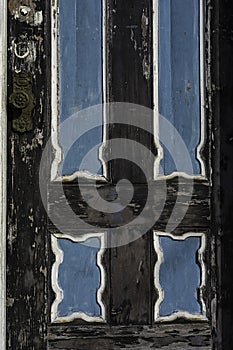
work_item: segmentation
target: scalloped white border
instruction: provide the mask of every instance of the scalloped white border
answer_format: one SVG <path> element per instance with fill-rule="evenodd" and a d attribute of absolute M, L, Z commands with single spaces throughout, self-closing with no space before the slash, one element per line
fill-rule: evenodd
<path fill-rule="evenodd" d="M 52 103 L 51 134 L 52 146 L 54 150 L 54 157 L 51 168 L 51 181 L 60 181 L 64 179 L 66 181 L 72 181 L 75 177 L 80 176 L 90 177 L 89 173 L 84 171 L 77 171 L 73 174 L 66 176 L 58 176 L 59 166 L 62 160 L 62 149 L 59 143 L 59 125 L 58 117 L 59 113 L 58 100 L 58 16 L 58 0 L 52 0 L 51 12 L 52 24 L 51 40 L 52 44 L 51 60 L 52 74 L 52 86 L 51 99 Z M 174 172 L 165 176 L 159 176 L 159 167 L 160 163 L 163 158 L 163 149 L 159 140 L 159 119 L 158 96 L 158 20 L 158 0 L 153 0 L 153 75 L 154 87 L 153 91 L 154 111 L 154 140 L 158 153 L 154 165 L 154 180 L 164 178 L 173 178 L 179 175 L 183 175 L 183 172 Z M 200 4 L 200 89 L 201 109 L 200 114 L 201 120 L 200 141 L 196 148 L 196 157 L 200 164 L 201 169 L 201 173 L 191 175 L 185 174 L 185 177 L 196 178 L 206 178 L 206 170 L 204 162 L 201 156 L 201 153 L 206 141 L 206 124 L 205 101 L 205 73 L 204 34 L 204 6 L 205 0 L 199 0 Z M 103 155 L 104 149 L 103 145 L 106 141 L 107 133 L 106 127 L 107 123 L 107 107 L 106 103 L 107 99 L 107 73 L 106 68 L 107 64 L 106 49 L 106 35 L 107 31 L 106 24 L 106 6 L 105 1 L 102 1 L 102 46 L 103 68 L 103 142 L 99 149 L 99 158 L 103 167 L 103 176 L 91 175 L 91 177 L 97 180 L 101 180 L 107 177 L 107 170 Z"/>
<path fill-rule="evenodd" d="M 160 177 L 159 172 L 159 167 L 160 163 L 163 158 L 163 149 L 160 143 L 159 138 L 159 101 L 158 94 L 159 88 L 158 84 L 159 68 L 158 59 L 159 61 L 158 53 L 159 49 L 158 44 L 158 0 L 153 0 L 153 68 L 153 76 L 154 94 L 153 98 L 154 102 L 154 138 L 158 153 L 156 160 L 154 164 L 154 178 L 171 178 L 183 173 L 178 171 L 168 175 Z M 200 57 L 200 114 L 201 121 L 200 130 L 200 141 L 196 148 L 196 157 L 200 164 L 201 171 L 200 174 L 187 175 L 188 177 L 197 178 L 206 178 L 206 171 L 205 164 L 201 156 L 202 151 L 206 141 L 206 123 L 205 100 L 205 47 L 204 45 L 205 41 L 204 18 L 204 8 L 205 0 L 199 0 L 200 10 L 200 24 L 199 28 L 200 32 L 200 43 L 199 47 Z"/>
<path fill-rule="evenodd" d="M 204 254 L 206 247 L 206 235 L 203 233 L 196 233 L 190 232 L 186 233 L 181 236 L 176 236 L 170 233 L 163 232 L 157 231 L 153 231 L 154 239 L 154 248 L 158 258 L 154 269 L 154 285 L 158 292 L 158 298 L 156 301 L 154 308 L 154 322 L 166 322 L 173 321 L 180 317 L 195 321 L 207 321 L 206 312 L 206 308 L 205 303 L 203 297 L 203 289 L 206 284 L 206 267 L 204 261 Z M 159 239 L 160 236 L 173 238 L 171 239 L 176 240 L 180 241 L 190 237 L 201 237 L 201 245 L 198 251 L 198 261 L 200 265 L 201 273 L 201 281 L 199 289 L 200 293 L 199 301 L 201 308 L 201 314 L 194 314 L 184 311 L 179 311 L 175 312 L 170 315 L 161 317 L 159 313 L 160 311 L 160 306 L 164 299 L 164 292 L 160 284 L 159 277 L 160 268 L 163 261 L 163 253 L 160 246 Z"/>
<path fill-rule="evenodd" d="M 51 280 L 52 278 L 52 288 L 55 293 L 56 297 L 51 307 L 51 323 L 61 323 L 70 322 L 76 319 L 81 319 L 87 322 L 91 322 L 106 323 L 106 309 L 102 300 L 102 296 L 105 288 L 106 280 L 106 276 L 104 267 L 102 263 L 102 257 L 105 251 L 105 234 L 103 233 L 91 233 L 89 234 L 84 234 L 81 236 L 75 237 L 70 235 L 64 234 L 57 234 L 51 235 L 52 249 L 56 259 L 52 267 Z M 58 283 L 59 266 L 60 266 L 63 260 L 64 255 L 63 251 L 59 247 L 58 242 L 59 238 L 62 239 L 68 239 L 75 243 L 84 242 L 91 238 L 96 238 L 96 237 L 100 239 L 101 247 L 97 254 L 97 265 L 100 269 L 101 281 L 100 286 L 97 292 L 97 301 L 100 306 L 101 312 L 101 317 L 93 316 L 89 316 L 88 314 L 81 312 L 75 312 L 68 316 L 58 317 L 57 314 L 58 306 L 63 299 L 63 291 L 60 287 Z"/>

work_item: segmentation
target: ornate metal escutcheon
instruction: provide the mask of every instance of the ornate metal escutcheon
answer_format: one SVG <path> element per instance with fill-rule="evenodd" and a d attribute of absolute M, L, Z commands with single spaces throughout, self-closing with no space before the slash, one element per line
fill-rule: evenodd
<path fill-rule="evenodd" d="M 13 78 L 13 92 L 10 97 L 9 101 L 16 109 L 21 110 L 21 114 L 18 116 L 13 116 L 13 120 L 12 125 L 13 130 L 21 133 L 31 131 L 33 128 L 33 110 L 35 106 L 35 97 L 32 91 L 32 78 L 30 73 L 14 73 Z"/>

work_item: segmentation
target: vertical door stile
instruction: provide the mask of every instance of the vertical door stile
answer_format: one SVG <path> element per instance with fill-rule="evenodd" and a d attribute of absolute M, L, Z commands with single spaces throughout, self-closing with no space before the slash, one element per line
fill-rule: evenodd
<path fill-rule="evenodd" d="M 147 107 L 153 110 L 153 100 L 152 47 L 152 4 L 151 0 L 135 1 L 113 1 L 108 1 L 109 14 L 108 23 L 110 36 L 109 40 L 108 65 L 110 81 L 108 82 L 109 96 L 109 102 L 124 102 Z M 151 233 L 146 233 L 141 237 L 126 245 L 119 246 L 111 249 L 111 323 L 115 325 L 126 324 L 151 324 L 151 273 L 150 259 Z M 124 145 L 125 140 L 133 140 L 151 151 L 154 147 L 153 124 L 153 118 L 148 117 L 143 120 L 141 130 L 134 126 L 134 113 L 127 120 L 127 125 L 117 124 L 117 116 L 110 113 L 111 125 L 109 132 L 109 140 L 116 138 L 121 140 L 122 159 L 117 159 L 110 162 L 110 176 L 113 183 L 126 178 L 133 184 L 145 185 L 145 178 L 138 168 L 133 166 L 133 158 L 145 159 L 143 147 L 140 155 L 132 155 L 132 162 L 124 161 L 124 154 L 128 152 Z M 134 227 L 125 230 L 121 227 L 121 234 L 130 236 Z M 147 170 L 153 178 L 153 165 L 151 161 L 151 168 Z M 146 130 L 152 131 L 147 134 Z"/>
<path fill-rule="evenodd" d="M 7 188 L 6 184 L 7 168 L 7 120 L 6 105 L 7 83 L 7 0 L 0 1 L 0 67 L 1 71 L 0 84 L 0 153 L 1 156 L 0 161 L 0 196 L 1 200 L 0 209 L 0 345 L 1 349 L 5 350 L 6 344 L 6 312 L 5 308 L 6 302 L 6 206 L 6 198 Z"/>

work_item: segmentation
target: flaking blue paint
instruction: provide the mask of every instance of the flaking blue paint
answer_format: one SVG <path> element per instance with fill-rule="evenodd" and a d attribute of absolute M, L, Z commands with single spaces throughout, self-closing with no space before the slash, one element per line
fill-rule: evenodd
<path fill-rule="evenodd" d="M 193 174 L 200 174 L 200 165 L 196 157 L 196 150 L 200 140 L 200 129 L 201 125 L 200 106 L 200 20 L 200 7 L 199 0 L 158 0 L 159 52 L 159 85 L 159 113 L 170 121 L 173 126 L 178 130 L 186 146 L 192 161 L 193 170 Z M 179 169 L 175 165 L 167 149 L 162 145 L 164 149 L 164 156 L 161 164 L 164 174 L 167 175 L 175 171 L 185 172 L 190 174 L 190 170 L 185 161 Z M 169 138 L 171 143 L 171 150 L 177 146 L 172 133 Z M 160 133 L 166 133 L 168 130 L 160 130 Z"/>
<path fill-rule="evenodd" d="M 102 0 L 60 0 L 59 3 L 59 113 L 60 123 L 65 120 L 74 113 L 83 109 L 102 103 L 103 99 L 102 66 Z M 85 155 L 93 146 L 101 144 L 102 138 L 102 128 L 100 127 L 89 131 L 88 135 L 77 140 L 68 153 L 60 171 L 62 175 L 69 175 L 79 170 L 96 171 L 96 165 L 94 168 L 92 163 L 98 161 L 98 149 L 94 155 L 95 159 L 91 160 L 84 170 L 80 165 L 82 160 Z M 99 119 L 99 124 L 102 125 L 102 113 L 100 110 L 98 114 L 92 117 Z M 100 173 L 101 173 L 101 165 L 99 161 Z"/>
<path fill-rule="evenodd" d="M 200 247 L 200 237 L 190 237 L 183 240 L 174 240 L 169 237 L 159 237 L 160 246 L 163 253 L 163 262 L 161 265 L 159 275 L 159 279 L 161 287 L 164 291 L 164 300 L 160 306 L 160 316 L 167 316 L 177 311 L 185 311 L 194 314 L 201 314 L 201 308 L 197 298 L 197 290 L 200 286 L 200 267 L 198 266 L 196 261 L 197 251 Z"/>
<path fill-rule="evenodd" d="M 85 244 L 79 243 L 66 239 L 58 239 L 59 248 L 62 250 L 64 255 L 62 264 L 59 266 L 58 279 L 58 285 L 63 291 L 63 300 L 58 306 L 58 317 L 68 316 L 76 312 L 82 312 L 90 316 L 101 316 L 101 310 L 99 305 L 97 302 L 97 292 L 100 286 L 101 280 L 100 271 L 97 265 L 97 254 L 100 248 L 100 241 L 96 238 L 91 238 L 86 241 Z"/>

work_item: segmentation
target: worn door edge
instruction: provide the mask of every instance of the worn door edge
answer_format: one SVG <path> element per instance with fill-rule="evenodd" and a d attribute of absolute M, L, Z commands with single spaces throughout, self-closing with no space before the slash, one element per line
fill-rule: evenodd
<path fill-rule="evenodd" d="M 7 160 L 7 118 L 6 107 L 7 85 L 7 0 L 1 0 L 0 3 L 0 348 L 3 350 L 6 348 L 6 194 Z"/>

